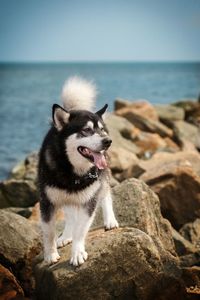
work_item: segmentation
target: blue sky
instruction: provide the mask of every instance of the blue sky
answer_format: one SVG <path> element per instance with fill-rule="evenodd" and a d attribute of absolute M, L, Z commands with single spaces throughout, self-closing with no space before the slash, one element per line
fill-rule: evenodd
<path fill-rule="evenodd" d="M 186 61 L 200 61 L 200 0 L 194 0 L 81 0 L 0 0 L 0 61 L 170 61 L 175 60 Z"/>

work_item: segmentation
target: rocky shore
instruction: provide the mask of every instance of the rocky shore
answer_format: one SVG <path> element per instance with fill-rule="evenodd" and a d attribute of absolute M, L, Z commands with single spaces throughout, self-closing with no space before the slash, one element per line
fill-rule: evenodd
<path fill-rule="evenodd" d="M 37 161 L 37 151 L 31 154 L 11 171 L 9 178 L 0 183 L 0 300 L 19 299 L 63 300 L 68 299 L 110 299 L 169 300 L 200 299 L 200 138 L 200 103 L 195 100 L 188 100 L 180 101 L 171 105 L 151 105 L 148 101 L 142 100 L 132 101 L 116 99 L 114 112 L 107 115 L 106 121 L 113 143 L 109 153 L 112 176 L 111 181 L 115 212 L 120 225 L 119 229 L 104 232 L 103 227 L 101 212 L 97 211 L 95 220 L 87 239 L 87 245 L 90 256 L 87 262 L 77 269 L 69 265 L 70 245 L 60 249 L 61 259 L 58 263 L 49 267 L 42 261 L 41 232 L 40 234 L 38 195 L 36 185 Z M 62 210 L 57 216 L 57 230 L 59 235 L 63 227 L 63 215 Z"/>

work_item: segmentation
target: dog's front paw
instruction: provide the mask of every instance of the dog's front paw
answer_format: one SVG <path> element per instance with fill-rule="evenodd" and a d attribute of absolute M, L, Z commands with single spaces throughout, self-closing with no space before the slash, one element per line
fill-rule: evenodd
<path fill-rule="evenodd" d="M 109 220 L 104 224 L 105 230 L 110 230 L 116 228 L 120 227 L 119 226 L 119 225 L 116 219 L 114 218 Z"/>
<path fill-rule="evenodd" d="M 82 264 L 87 260 L 88 256 L 87 252 L 84 250 L 75 250 L 74 252 L 73 250 L 72 256 L 70 261 L 70 265 L 71 264 L 75 266 L 81 265 Z"/>
<path fill-rule="evenodd" d="M 61 235 L 57 240 L 57 248 L 59 248 L 63 247 L 68 244 L 72 242 L 72 238 L 66 238 L 65 236 Z"/>
<path fill-rule="evenodd" d="M 60 258 L 59 254 L 57 253 L 59 252 L 52 252 L 54 253 L 46 254 L 44 257 L 45 262 L 47 262 L 49 264 L 53 264 L 57 262 L 58 262 L 58 261 Z"/>

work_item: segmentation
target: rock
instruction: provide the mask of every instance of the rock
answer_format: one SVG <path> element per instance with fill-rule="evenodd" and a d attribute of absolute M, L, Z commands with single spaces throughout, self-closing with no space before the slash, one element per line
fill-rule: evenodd
<path fill-rule="evenodd" d="M 28 296 L 32 293 L 34 286 L 34 281 L 32 275 L 32 260 L 41 250 L 41 243 L 39 234 L 34 230 L 34 228 L 29 221 L 25 218 L 16 214 L 7 211 L 3 209 L 0 209 L 0 263 L 6 267 L 12 270 L 17 279 L 20 283 L 23 289 Z"/>
<path fill-rule="evenodd" d="M 149 235 L 135 228 L 123 228 L 105 232 L 101 230 L 91 232 L 88 237 L 87 247 L 89 254 L 88 261 L 78 268 L 71 267 L 69 264 L 70 252 L 70 244 L 60 250 L 61 260 L 56 264 L 50 267 L 43 262 L 39 261 L 35 267 L 36 289 L 36 295 L 38 300 L 51 300 L 55 299 L 59 300 L 74 299 L 134 299 L 147 300 L 154 299 L 158 300 L 185 299 L 186 294 L 181 281 L 181 272 L 178 266 L 177 259 L 166 252 L 161 254 L 153 240 Z"/>
<path fill-rule="evenodd" d="M 38 153 L 37 152 L 33 152 L 27 156 L 24 161 L 23 161 L 18 164 L 11 170 L 10 177 L 11 178 L 19 180 L 31 180 L 35 182 L 36 182 L 37 174 L 38 155 Z"/>
<path fill-rule="evenodd" d="M 109 148 L 108 153 L 110 160 L 109 165 L 113 173 L 121 172 L 126 169 L 131 165 L 129 164 L 134 164 L 138 162 L 138 159 L 136 155 L 139 151 L 137 147 L 134 143 L 127 139 L 131 136 L 134 126 L 124 118 L 118 117 L 110 114 L 105 121 L 109 130 L 109 133 L 112 140 L 112 147 Z M 126 136 L 127 138 L 123 137 Z"/>
<path fill-rule="evenodd" d="M 163 138 L 162 138 L 157 134 L 150 133 L 146 132 L 140 132 L 140 133 L 135 140 L 135 144 L 143 151 L 140 152 L 144 153 L 147 151 L 151 151 L 149 152 L 153 153 L 160 149 L 164 149 L 166 146 L 166 144 Z"/>
<path fill-rule="evenodd" d="M 108 114 L 105 120 L 106 125 L 109 131 L 117 130 L 122 136 L 123 137 L 127 139 L 130 139 L 133 133 L 135 128 L 133 124 L 132 124 L 126 119 L 122 117 L 117 116 L 113 114 Z"/>
<path fill-rule="evenodd" d="M 172 172 L 167 172 L 162 176 L 151 180 L 146 182 L 151 186 L 152 189 L 159 197 L 161 205 L 161 210 L 164 217 L 165 217 L 170 221 L 174 228 L 178 229 L 186 223 L 195 220 L 199 216 L 200 218 L 200 177 L 193 171 L 191 167 L 176 167 L 170 171 Z M 144 174 L 139 178 L 141 178 L 146 174 Z"/>
<path fill-rule="evenodd" d="M 131 166 L 127 169 L 126 169 L 121 173 L 115 175 L 115 178 L 120 182 L 121 182 L 126 179 L 131 178 L 138 178 L 146 171 L 139 165 L 141 164 L 134 164 Z"/>
<path fill-rule="evenodd" d="M 40 206 L 39 202 L 37 202 L 32 209 L 32 213 L 30 217 L 29 216 L 29 221 L 38 222 L 39 224 L 40 218 Z"/>
<path fill-rule="evenodd" d="M 24 293 L 21 287 L 17 281 L 15 277 L 10 271 L 0 264 L 0 299 L 3 300 L 19 299 L 24 299 Z"/>
<path fill-rule="evenodd" d="M 200 256 L 200 252 L 196 252 L 194 253 L 193 253 L 181 256 L 180 259 L 180 266 L 183 267 L 191 267 L 195 265 L 199 266 Z"/>
<path fill-rule="evenodd" d="M 130 135 L 131 136 L 133 129 L 134 131 L 134 126 L 129 123 L 126 119 L 111 115 L 110 114 L 106 120 L 106 123 L 109 130 L 109 134 L 112 140 L 112 146 L 110 149 L 113 147 L 119 147 L 123 148 L 128 151 L 132 153 L 136 154 L 140 151 L 139 150 L 135 144 L 129 140 Z M 128 137 L 129 138 L 124 138 L 124 136 Z"/>
<path fill-rule="evenodd" d="M 200 177 L 200 155 L 197 151 L 180 152 L 182 151 L 175 153 L 168 153 L 160 152 L 153 155 L 153 157 L 149 160 L 143 161 L 145 160 L 140 160 L 140 164 L 142 168 L 146 171 L 142 176 L 144 177 L 140 178 L 145 181 L 149 181 L 152 179 L 157 178 L 163 176 L 165 173 L 169 173 L 171 170 L 171 168 L 181 167 L 191 167 Z"/>
<path fill-rule="evenodd" d="M 145 114 L 141 114 L 141 115 L 135 112 L 135 111 L 128 107 L 129 108 L 124 108 L 119 110 L 115 112 L 118 116 L 121 116 L 125 118 L 138 128 L 143 131 L 154 133 L 156 133 L 163 137 L 172 137 L 173 135 L 173 131 L 169 128 L 160 122 L 154 119 L 148 118 Z"/>
<path fill-rule="evenodd" d="M 38 200 L 38 194 L 36 186 L 32 181 L 28 180 L 20 180 L 11 179 L 0 182 L 0 208 L 4 208 L 12 206 L 15 207 L 29 207 L 34 205 Z"/>
<path fill-rule="evenodd" d="M 30 222 L 37 223 L 40 225 L 40 207 L 39 203 L 40 202 L 36 203 L 32 210 L 32 213 L 29 219 Z M 56 213 L 56 221 L 63 221 L 64 219 L 64 213 L 62 209 L 59 209 Z"/>
<path fill-rule="evenodd" d="M 188 223 L 183 226 L 180 230 L 180 234 L 186 239 L 192 243 L 197 248 L 200 250 L 200 218 L 197 218 L 194 222 Z"/>
<path fill-rule="evenodd" d="M 198 121 L 200 114 L 200 103 L 194 99 L 186 99 L 182 100 L 173 104 L 175 106 L 184 109 L 185 113 L 185 120 L 191 123 L 196 124 L 198 123 Z"/>
<path fill-rule="evenodd" d="M 129 100 L 121 99 L 122 98 L 117 98 L 114 102 L 114 110 L 116 110 L 129 106 L 131 103 Z"/>
<path fill-rule="evenodd" d="M 157 113 L 160 120 L 163 121 L 169 120 L 170 121 L 175 121 L 184 120 L 185 114 L 184 109 L 180 107 L 177 107 L 173 105 L 167 105 L 155 104 L 154 107 Z"/>
<path fill-rule="evenodd" d="M 182 268 L 182 276 L 184 283 L 185 284 L 187 293 L 192 297 L 187 299 L 196 300 L 194 299 L 198 300 L 199 299 L 200 291 L 200 267 L 196 266 L 192 266 L 194 267 L 188 267 Z"/>
<path fill-rule="evenodd" d="M 200 148 L 200 141 L 199 139 L 200 133 L 197 127 L 184 121 L 175 121 L 174 123 L 174 127 L 176 131 L 176 133 L 179 137 L 181 139 L 185 139 L 189 141 L 195 145 L 195 147 Z"/>
<path fill-rule="evenodd" d="M 108 152 L 109 154 L 109 166 L 111 169 L 113 173 L 113 174 L 122 172 L 127 169 L 128 169 L 130 165 L 133 166 L 137 165 L 139 164 L 139 160 L 135 154 L 127 150 L 122 147 L 117 147 L 113 145 L 109 150 Z"/>
<path fill-rule="evenodd" d="M 167 138 L 164 138 L 164 140 L 166 144 L 166 147 L 162 150 L 168 152 L 173 152 L 171 153 L 177 152 L 181 150 L 182 150 L 178 144 L 170 138 L 169 137 L 165 137 Z"/>
<path fill-rule="evenodd" d="M 26 218 L 29 218 L 31 216 L 33 208 L 31 207 L 24 208 L 18 207 L 7 207 L 9 208 L 5 208 L 4 210 L 10 212 L 18 214 Z"/>
<path fill-rule="evenodd" d="M 200 215 L 200 185 L 199 168 L 200 156 L 196 153 L 185 153 L 182 152 L 173 154 L 163 153 L 155 154 L 151 160 L 144 162 L 140 162 L 140 165 L 147 171 L 141 175 L 140 179 L 145 181 L 159 197 L 161 205 L 161 209 L 163 216 L 170 220 L 174 228 L 179 229 L 186 223 L 193 221 Z"/>
<path fill-rule="evenodd" d="M 167 138 L 162 138 L 157 134 L 145 132 L 140 132 L 140 134 L 138 134 L 137 138 L 135 138 L 134 142 L 141 150 L 139 154 L 140 157 L 144 157 L 147 155 L 145 155 L 148 151 L 150 158 L 155 152 L 162 151 L 171 152 L 175 152 L 180 151 L 180 149 L 170 138 L 166 137 Z"/>
<path fill-rule="evenodd" d="M 174 229 L 172 227 L 172 234 L 176 250 L 177 254 L 180 256 L 186 255 L 188 254 L 197 252 L 197 250 L 194 245 L 187 240 Z"/>
<path fill-rule="evenodd" d="M 131 104 L 126 103 L 126 106 L 116 111 L 115 113 L 120 116 L 124 116 L 127 112 L 131 112 L 139 116 L 144 116 L 148 119 L 151 120 L 158 121 L 158 116 L 156 111 L 154 107 L 148 101 L 144 100 L 138 100 L 136 101 L 129 103 Z"/>
<path fill-rule="evenodd" d="M 112 190 L 114 202 L 114 208 L 116 216 L 120 226 L 132 226 L 137 228 L 143 231 L 150 236 L 158 245 L 162 244 L 165 249 L 169 251 L 175 255 L 175 250 L 173 241 L 171 233 L 171 227 L 168 221 L 163 218 L 160 212 L 160 206 L 159 199 L 147 185 L 141 181 L 133 178 L 124 181 L 113 188 Z M 98 211 L 94 222 L 93 227 L 98 226 L 102 226 L 103 222 L 102 218 L 101 211 Z"/>
<path fill-rule="evenodd" d="M 182 138 L 180 139 L 181 143 L 181 149 L 183 152 L 187 152 L 191 151 L 189 152 L 194 152 L 198 153 L 198 152 L 194 144 L 191 142 L 185 139 Z"/>
<path fill-rule="evenodd" d="M 118 180 L 116 180 L 111 174 L 110 179 L 110 186 L 111 188 L 117 185 L 118 184 L 119 184 Z"/>

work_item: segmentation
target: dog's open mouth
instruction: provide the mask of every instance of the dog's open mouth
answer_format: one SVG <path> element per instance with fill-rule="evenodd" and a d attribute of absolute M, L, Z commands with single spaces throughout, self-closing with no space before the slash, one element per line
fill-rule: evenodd
<path fill-rule="evenodd" d="M 98 169 L 105 169 L 107 166 L 107 164 L 105 156 L 105 151 L 103 150 L 100 152 L 96 152 L 86 147 L 80 146 L 78 149 L 79 153 L 90 161 L 93 162 Z"/>

